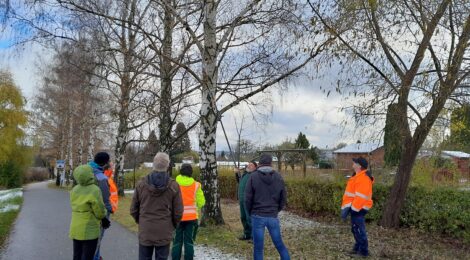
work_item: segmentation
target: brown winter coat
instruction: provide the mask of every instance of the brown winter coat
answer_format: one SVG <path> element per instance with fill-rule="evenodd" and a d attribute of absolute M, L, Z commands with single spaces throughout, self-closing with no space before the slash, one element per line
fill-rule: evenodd
<path fill-rule="evenodd" d="M 173 179 L 169 178 L 165 187 L 161 188 L 157 188 L 152 184 L 150 175 L 143 178 L 136 187 L 131 206 L 130 213 L 140 228 L 138 234 L 140 244 L 146 246 L 165 246 L 170 244 L 172 240 L 174 231 L 176 227 L 181 220 L 184 208 L 181 193 L 178 185 Z"/>

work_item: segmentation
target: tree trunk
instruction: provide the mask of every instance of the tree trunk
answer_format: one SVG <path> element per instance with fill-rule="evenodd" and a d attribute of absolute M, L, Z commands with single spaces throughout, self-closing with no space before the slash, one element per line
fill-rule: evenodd
<path fill-rule="evenodd" d="M 172 96 L 172 65 L 170 57 L 172 56 L 172 42 L 173 38 L 172 35 L 174 24 L 174 18 L 167 6 L 171 4 L 171 0 L 164 0 L 168 3 L 165 4 L 164 21 L 164 36 L 162 46 L 162 51 L 163 55 L 160 59 L 161 77 L 161 92 L 160 105 L 159 120 L 160 118 L 159 127 L 159 138 L 160 150 L 163 152 L 169 153 L 171 149 L 170 145 L 172 140 L 171 132 L 172 128 L 171 112 Z"/>
<path fill-rule="evenodd" d="M 400 224 L 400 212 L 404 205 L 407 189 L 408 188 L 414 163 L 419 149 L 418 149 L 411 145 L 407 145 L 403 151 L 402 155 L 395 179 L 394 183 L 391 190 L 384 208 L 383 215 L 382 219 L 380 224 L 385 227 L 398 228 Z"/>
<path fill-rule="evenodd" d="M 115 181 L 118 187 L 118 196 L 124 196 L 124 170 L 123 172 L 124 166 L 124 160 L 125 160 L 124 156 L 127 143 L 127 133 L 128 135 L 127 118 L 122 111 L 119 116 L 119 120 L 118 133 L 116 138 L 115 155 L 115 176 L 114 174 Z M 121 111 L 125 108 L 121 107 Z"/>
<path fill-rule="evenodd" d="M 95 129 L 91 128 L 90 127 L 89 134 L 88 151 L 88 161 L 92 161 L 94 159 L 94 155 L 95 137 Z"/>
<path fill-rule="evenodd" d="M 84 132 L 83 121 L 80 125 L 79 130 L 79 139 L 78 156 L 78 161 L 81 165 L 85 163 L 83 159 L 84 151 Z"/>
<path fill-rule="evenodd" d="M 216 27 L 216 21 L 217 7 L 214 0 L 209 0 L 205 2 L 204 11 L 205 15 L 204 28 L 204 48 L 202 73 L 203 73 L 202 96 L 200 115 L 201 121 L 201 130 L 199 136 L 200 156 L 201 179 L 206 201 L 203 211 L 202 224 L 214 224 L 219 225 L 224 223 L 220 203 L 220 194 L 218 182 L 218 176 L 216 160 L 216 134 L 218 118 L 215 96 L 216 96 L 216 88 L 218 75 L 217 66 L 217 50 Z"/>

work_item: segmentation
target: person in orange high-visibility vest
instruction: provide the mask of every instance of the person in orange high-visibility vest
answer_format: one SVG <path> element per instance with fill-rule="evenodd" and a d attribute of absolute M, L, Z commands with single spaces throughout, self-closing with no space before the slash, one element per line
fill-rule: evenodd
<path fill-rule="evenodd" d="M 353 168 L 355 172 L 352 177 L 348 180 L 345 192 L 343 196 L 341 211 L 341 217 L 345 220 L 350 213 L 351 215 L 351 230 L 354 236 L 355 242 L 353 249 L 349 254 L 355 256 L 367 257 L 369 255 L 367 234 L 365 226 L 365 216 L 372 207 L 373 203 L 372 198 L 372 188 L 374 179 L 371 175 L 371 172 L 367 170 L 368 166 L 367 160 L 363 157 L 353 159 Z"/>
<path fill-rule="evenodd" d="M 114 181 L 113 178 L 113 172 L 112 165 L 111 162 L 109 166 L 105 168 L 104 173 L 108 178 L 109 189 L 110 191 L 110 196 L 109 200 L 111 204 L 113 213 L 116 212 L 116 211 L 118 207 L 118 199 L 119 201 L 118 195 L 118 191 L 117 186 Z"/>
<path fill-rule="evenodd" d="M 184 210 L 182 218 L 176 229 L 172 249 L 172 259 L 176 260 L 180 260 L 183 244 L 184 246 L 184 260 L 193 259 L 194 258 L 194 238 L 195 240 L 194 232 L 196 231 L 198 224 L 198 210 L 204 206 L 205 202 L 205 198 L 200 183 L 196 181 L 192 178 L 192 166 L 189 164 L 182 164 L 180 171 L 180 175 L 176 176 L 176 182 L 179 184 L 183 200 Z"/>

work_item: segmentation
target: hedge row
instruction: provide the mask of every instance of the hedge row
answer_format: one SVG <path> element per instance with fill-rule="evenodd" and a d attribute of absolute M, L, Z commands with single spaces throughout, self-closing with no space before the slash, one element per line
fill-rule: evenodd
<path fill-rule="evenodd" d="M 400 217 L 401 225 L 405 227 L 412 227 L 427 231 L 436 232 L 464 239 L 470 242 L 470 192 L 456 190 L 448 188 L 434 189 L 430 190 L 422 187 L 410 187 L 407 193 L 405 204 Z M 339 216 L 342 196 L 344 192 L 345 183 L 319 181 L 310 179 L 308 180 L 286 180 L 286 184 L 288 192 L 288 207 L 294 210 L 322 215 L 330 215 Z M 376 222 L 380 219 L 384 204 L 389 192 L 389 187 L 381 184 L 375 184 L 373 193 L 374 205 L 367 217 L 368 220 Z M 233 199 L 237 199 L 237 184 L 233 174 L 229 171 L 222 171 L 219 176 L 219 187 L 222 198 Z M 133 178 L 133 174 L 126 174 L 125 181 L 127 188 L 132 188 Z M 137 181 L 148 173 L 138 172 L 136 177 Z M 195 168 L 195 178 L 198 179 L 198 172 Z"/>
<path fill-rule="evenodd" d="M 400 217 L 401 225 L 407 227 L 412 227 L 427 231 L 436 232 L 464 239 L 470 242 L 470 193 L 465 191 L 459 191 L 446 188 L 429 190 L 422 187 L 410 187 L 407 194 L 404 208 Z M 339 216 L 342 196 L 344 192 L 345 183 L 321 182 L 313 180 L 287 180 L 286 184 L 288 192 L 288 208 L 304 212 L 325 215 L 334 215 Z M 374 205 L 366 219 L 376 222 L 380 219 L 384 204 L 389 192 L 389 187 L 379 184 L 375 184 L 373 193 Z M 236 199 L 236 182 L 234 178 L 230 176 L 220 176 L 219 181 L 221 196 L 224 198 Z"/>

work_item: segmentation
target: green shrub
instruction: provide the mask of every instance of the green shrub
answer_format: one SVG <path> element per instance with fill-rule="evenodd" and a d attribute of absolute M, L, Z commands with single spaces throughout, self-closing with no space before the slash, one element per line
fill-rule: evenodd
<path fill-rule="evenodd" d="M 458 181 L 460 178 L 461 173 L 455 164 L 449 159 L 442 158 L 438 157 L 434 157 L 430 158 L 425 158 L 417 160 L 414 165 L 412 172 L 411 184 L 417 186 L 421 186 L 429 188 L 436 188 L 444 186 L 451 187 L 458 186 Z"/>
<path fill-rule="evenodd" d="M 0 187 L 4 187 L 8 189 L 13 188 L 21 187 L 23 178 L 23 174 L 24 168 L 20 165 L 14 161 L 8 161 L 0 165 Z"/>
<path fill-rule="evenodd" d="M 404 207 L 400 217 L 401 225 L 407 227 L 414 227 L 425 231 L 436 232 L 461 238 L 470 241 L 470 196 L 469 192 L 454 190 L 447 188 L 428 189 L 421 186 L 414 186 L 409 188 L 406 198 Z M 345 181 L 321 181 L 312 179 L 302 180 L 294 180 L 288 179 L 286 183 L 288 195 L 288 208 L 307 213 L 312 213 L 320 215 L 330 215 L 339 217 L 341 201 L 345 186 Z M 390 187 L 382 184 L 375 184 L 373 192 L 374 206 L 366 216 L 367 220 L 377 222 L 381 218 L 386 199 L 389 193 Z M 236 199 L 236 190 L 237 184 L 235 178 L 229 175 L 219 175 L 219 182 L 220 192 L 222 198 Z"/>

